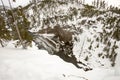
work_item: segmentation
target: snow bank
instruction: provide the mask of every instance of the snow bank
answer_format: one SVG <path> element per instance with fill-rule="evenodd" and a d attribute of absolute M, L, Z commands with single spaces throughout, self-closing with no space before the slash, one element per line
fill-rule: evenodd
<path fill-rule="evenodd" d="M 31 49 L 26 50 L 11 48 L 0 48 L 0 80 L 103 80 L 104 77 L 108 75 L 112 75 L 114 74 L 114 70 L 110 69 L 94 69 L 91 71 L 86 72 L 81 69 L 77 69 L 73 64 L 65 62 L 61 59 L 58 57 L 54 55 L 50 55 L 46 52 L 48 51 Z"/>

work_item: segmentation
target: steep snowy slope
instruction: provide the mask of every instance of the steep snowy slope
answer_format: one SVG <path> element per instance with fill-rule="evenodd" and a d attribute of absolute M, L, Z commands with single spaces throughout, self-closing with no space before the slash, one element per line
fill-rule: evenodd
<path fill-rule="evenodd" d="M 97 80 L 103 80 L 104 77 L 108 75 L 114 75 L 114 70 L 112 69 L 106 69 L 100 68 L 102 69 L 96 68 L 94 70 L 86 72 L 73 66 L 73 64 L 64 62 L 63 60 L 56 56 L 54 56 L 47 54 L 47 52 L 43 50 L 39 50 L 33 49 L 26 50 L 11 48 L 0 48 L 0 80 Z"/>

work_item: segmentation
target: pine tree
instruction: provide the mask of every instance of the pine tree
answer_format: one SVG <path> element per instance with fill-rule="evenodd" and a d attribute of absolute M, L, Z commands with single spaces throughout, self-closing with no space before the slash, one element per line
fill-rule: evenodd
<path fill-rule="evenodd" d="M 24 50 L 26 48 L 23 42 L 19 29 L 16 23 L 17 23 L 13 12 L 12 10 L 13 10 L 10 0 L 8 0 L 11 10 L 12 18 L 13 16 L 14 25 L 16 29 L 20 42 Z"/>
<path fill-rule="evenodd" d="M 30 42 L 30 44 L 33 39 L 31 33 L 29 31 L 30 22 L 28 20 L 25 15 L 23 11 L 23 10 L 22 6 L 19 10 L 18 8 L 18 17 L 17 15 L 18 23 L 17 24 L 22 38 L 23 40 L 24 41 L 28 43 Z"/>
<path fill-rule="evenodd" d="M 97 0 L 97 8 L 99 8 L 99 0 Z"/>
<path fill-rule="evenodd" d="M 15 9 L 13 9 L 15 13 L 14 12 L 14 17 L 17 23 L 16 24 L 19 31 L 20 35 L 22 39 L 23 45 L 24 43 L 24 48 L 27 48 L 27 46 L 31 46 L 31 43 L 33 39 L 32 33 L 29 31 L 30 27 L 30 23 L 27 18 L 24 12 L 24 8 L 23 8 L 20 6 Z M 16 47 L 20 45 L 22 45 L 18 35 L 16 35 L 17 33 L 16 28 L 14 24 L 14 22 L 12 22 L 11 25 L 13 38 L 14 40 L 18 40 L 16 46 L 15 44 Z M 8 12 L 10 16 L 12 16 L 11 13 L 12 14 L 11 10 L 9 11 Z"/>
<path fill-rule="evenodd" d="M 4 41 L 7 41 L 11 39 L 10 31 L 8 29 L 5 22 L 4 17 L 0 15 L 0 43 L 2 46 L 3 48 L 4 46 L 3 42 L 4 44 Z"/>
<path fill-rule="evenodd" d="M 0 18 L 0 43 L 3 48 L 5 46 L 4 43 L 5 42 L 11 39 L 11 35 L 9 29 L 8 31 L 9 25 L 5 25 L 8 24 L 8 23 L 9 22 L 5 21 L 5 17 L 7 17 L 7 14 L 5 6 L 3 2 L 3 0 L 1 0 L 4 12 L 3 16 L 1 13 Z M 8 27 L 7 28 L 7 26 L 8 26 Z"/>

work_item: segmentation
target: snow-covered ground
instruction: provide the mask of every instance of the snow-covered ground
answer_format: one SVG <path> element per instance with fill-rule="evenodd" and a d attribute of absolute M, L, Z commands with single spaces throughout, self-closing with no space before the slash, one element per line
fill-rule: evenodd
<path fill-rule="evenodd" d="M 65 62 L 57 56 L 48 54 L 47 51 L 43 50 L 38 50 L 38 49 L 34 47 L 35 48 L 30 48 L 26 50 L 24 50 L 20 48 L 16 48 L 8 46 L 9 47 L 3 48 L 0 47 L 0 80 L 120 80 L 120 75 L 115 75 L 115 69 L 113 68 L 106 68 L 108 69 L 102 68 L 94 68 L 93 70 L 89 71 L 86 72 L 81 69 L 77 69 L 73 64 Z M 118 66 L 117 69 L 120 69 Z"/>
<path fill-rule="evenodd" d="M 14 48 L 13 46 L 9 45 L 8 46 L 4 48 L 0 47 L 0 80 L 120 80 L 120 53 L 117 56 L 116 62 L 116 66 L 112 68 L 110 67 L 97 67 L 100 65 L 98 65 L 92 69 L 94 70 L 88 71 L 86 72 L 81 69 L 76 68 L 73 64 L 65 62 L 60 58 L 57 56 L 48 54 L 48 52 L 44 50 L 39 50 L 35 47 L 31 48 L 29 48 L 26 50 L 24 50 L 20 48 Z M 94 35 L 87 35 L 94 31 L 92 28 L 89 30 L 85 30 L 84 34 L 80 35 L 81 39 L 83 39 L 88 36 L 88 38 L 94 39 L 93 36 Z M 78 44 L 75 48 L 76 53 L 80 52 L 84 52 L 79 49 L 76 47 L 81 47 L 83 46 L 79 46 L 86 40 L 81 40 L 81 42 L 79 43 L 75 43 Z M 93 57 L 89 62 L 93 64 L 94 64 L 98 63 L 96 61 L 95 63 L 96 55 L 94 60 L 93 58 L 95 57 L 93 55 Z M 96 24 L 100 27 L 97 29 L 97 32 L 100 32 L 102 27 L 101 26 L 103 25 Z M 12 3 L 15 8 L 15 3 L 17 6 L 22 4 L 16 4 L 20 2 L 16 0 L 17 1 Z M 30 1 L 28 0 L 26 0 L 23 5 L 28 4 L 26 3 Z M 108 63 L 104 61 L 102 59 L 102 64 L 103 62 L 107 63 L 107 64 L 104 65 L 107 66 Z M 75 24 L 78 22 L 76 20 L 72 22 Z M 96 53 L 101 50 L 98 50 L 96 49 L 97 50 L 93 52 Z M 25 0 L 20 0 L 21 2 L 21 3 Z M 6 3 L 6 0 L 4 0 L 4 3 Z M 120 1 L 118 0 L 113 0 L 115 1 Z M 89 45 L 85 46 L 83 47 L 89 47 L 87 46 Z M 117 52 L 120 52 L 120 51 L 119 49 Z M 93 44 L 96 45 L 96 42 Z M 104 47 L 100 47 L 100 49 L 102 48 Z M 87 43 L 87 42 L 88 41 L 84 42 Z M 99 45 L 102 46 L 102 45 L 103 44 Z M 65 9 L 62 7 L 60 8 L 62 8 Z M 66 7 L 64 8 L 66 9 Z M 119 2 L 118 3 L 119 5 Z M 32 16 L 32 13 L 31 14 Z M 77 49 L 79 50 L 76 50 Z M 79 55 L 78 56 L 79 58 Z"/>

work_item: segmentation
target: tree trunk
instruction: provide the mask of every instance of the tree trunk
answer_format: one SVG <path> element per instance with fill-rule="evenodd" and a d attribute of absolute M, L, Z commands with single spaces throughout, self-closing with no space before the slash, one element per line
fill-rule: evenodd
<path fill-rule="evenodd" d="M 1 39 L 0 38 L 0 43 L 3 48 L 4 46 Z"/>
<path fill-rule="evenodd" d="M 17 25 L 17 22 L 15 22 L 15 18 L 14 14 L 12 10 L 13 10 L 10 0 L 8 0 L 9 2 L 9 3 L 11 10 L 13 19 L 15 23 L 15 25 L 14 23 L 18 36 L 20 41 L 23 48 L 24 49 L 26 49 L 25 44 L 23 42 L 22 38 L 20 34 L 20 32 Z"/>

